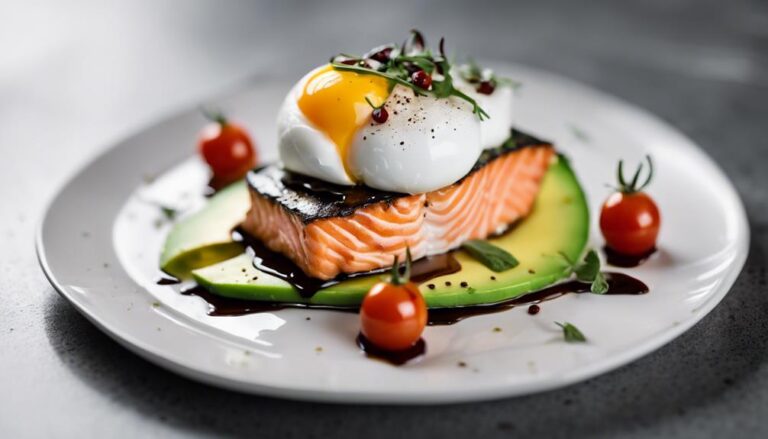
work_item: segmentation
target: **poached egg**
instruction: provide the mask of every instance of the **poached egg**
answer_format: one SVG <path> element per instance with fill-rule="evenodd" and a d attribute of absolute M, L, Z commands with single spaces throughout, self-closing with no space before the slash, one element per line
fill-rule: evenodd
<path fill-rule="evenodd" d="M 512 110 L 511 89 L 499 88 L 490 95 L 478 94 L 469 84 L 457 86 L 470 95 L 487 111 L 492 119 L 482 121 L 473 113 L 471 104 L 455 97 L 416 96 L 411 88 L 400 85 L 391 86 L 387 79 L 375 75 L 337 70 L 326 64 L 310 72 L 296 84 L 288 94 L 278 114 L 278 144 L 281 161 L 286 169 L 340 185 L 362 184 L 381 190 L 414 194 L 436 190 L 458 181 L 470 171 L 483 149 L 499 146 L 508 137 Z M 373 106 L 384 108 L 388 114 L 386 122 L 380 124 L 372 120 Z"/>

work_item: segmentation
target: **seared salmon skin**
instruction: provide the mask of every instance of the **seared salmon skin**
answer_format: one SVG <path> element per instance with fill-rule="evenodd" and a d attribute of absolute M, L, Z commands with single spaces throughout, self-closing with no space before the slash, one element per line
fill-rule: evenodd
<path fill-rule="evenodd" d="M 369 271 L 391 266 L 396 255 L 402 260 L 408 246 L 414 259 L 447 252 L 472 239 L 481 239 L 503 232 L 531 212 L 543 177 L 556 154 L 552 145 L 521 133 L 514 131 L 508 146 L 484 152 L 471 172 L 457 183 L 435 191 L 413 195 L 384 192 L 362 187 L 347 187 L 332 185 L 287 172 L 273 165 L 253 171 L 248 176 L 251 207 L 242 226 L 243 230 L 261 241 L 269 248 L 288 257 L 309 276 L 325 280 L 341 275 Z"/>

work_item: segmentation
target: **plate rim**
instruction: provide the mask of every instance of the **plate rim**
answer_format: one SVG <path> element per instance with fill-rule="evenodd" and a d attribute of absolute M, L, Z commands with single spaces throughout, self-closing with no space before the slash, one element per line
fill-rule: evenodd
<path fill-rule="evenodd" d="M 55 271 L 47 259 L 43 234 L 56 201 L 67 191 L 77 178 L 127 141 L 151 129 L 162 125 L 191 111 L 191 106 L 180 107 L 112 142 L 105 148 L 87 159 L 69 175 L 47 201 L 35 232 L 35 249 L 38 262 L 46 278 L 59 295 L 65 299 L 91 323 L 125 348 L 154 364 L 190 379 L 241 393 L 316 402 L 412 405 L 421 404 L 450 404 L 498 399 L 548 391 L 564 387 L 611 372 L 659 349 L 678 337 L 705 318 L 731 290 L 742 271 L 749 253 L 751 232 L 744 204 L 731 180 L 708 154 L 689 137 L 667 122 L 644 108 L 584 83 L 546 70 L 504 61 L 491 63 L 535 73 L 580 91 L 590 93 L 602 100 L 622 107 L 626 111 L 684 139 L 682 146 L 689 152 L 697 154 L 708 163 L 725 185 L 739 223 L 738 230 L 743 232 L 737 241 L 733 269 L 724 274 L 722 281 L 712 296 L 696 310 L 696 315 L 623 351 L 593 362 L 589 365 L 560 377 L 553 377 L 526 385 L 513 387 L 501 385 L 494 388 L 480 387 L 472 390 L 433 392 L 424 395 L 381 392 L 361 392 L 294 388 L 268 385 L 262 382 L 242 381 L 206 371 L 173 359 L 160 350 L 124 331 L 118 330 L 66 290 L 56 277 Z M 240 81 L 218 93 L 212 94 L 209 99 L 224 99 L 241 92 L 253 83 L 253 78 L 266 79 L 268 75 L 251 75 L 249 81 Z"/>

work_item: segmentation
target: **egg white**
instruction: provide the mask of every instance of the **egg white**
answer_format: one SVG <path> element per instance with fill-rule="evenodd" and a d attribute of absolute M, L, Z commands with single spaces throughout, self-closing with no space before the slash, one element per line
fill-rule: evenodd
<path fill-rule="evenodd" d="M 413 194 L 432 191 L 450 185 L 463 177 L 469 172 L 481 153 L 480 142 L 480 121 L 472 112 L 471 104 L 456 98 L 440 99 L 428 96 L 416 96 L 410 88 L 398 85 L 393 90 L 386 102 L 385 107 L 389 115 L 388 120 L 380 125 L 372 121 L 357 132 L 349 151 L 350 170 L 358 180 L 371 187 L 383 190 Z"/>
<path fill-rule="evenodd" d="M 323 66 L 309 73 L 296 84 L 287 95 L 278 114 L 277 120 L 279 156 L 284 167 L 289 170 L 340 185 L 354 185 L 355 183 L 347 174 L 335 143 L 324 133 L 318 130 L 306 117 L 298 106 L 298 101 L 304 90 L 306 82 L 315 75 L 315 71 L 323 68 Z"/>
<path fill-rule="evenodd" d="M 461 78 L 458 72 L 452 73 L 455 86 L 460 90 L 475 100 L 478 104 L 490 117 L 482 121 L 481 126 L 481 145 L 483 149 L 491 149 L 499 146 L 510 137 L 510 133 L 513 117 L 514 90 L 510 87 L 504 86 L 497 86 L 491 95 L 478 93 L 474 85 L 468 83 Z"/>
<path fill-rule="evenodd" d="M 499 146 L 509 138 L 513 115 L 513 89 L 510 87 L 497 87 L 491 95 L 477 93 L 474 89 L 467 93 L 475 99 L 482 108 L 489 114 L 490 118 L 485 120 L 481 124 L 481 145 L 483 149 L 495 148 Z"/>

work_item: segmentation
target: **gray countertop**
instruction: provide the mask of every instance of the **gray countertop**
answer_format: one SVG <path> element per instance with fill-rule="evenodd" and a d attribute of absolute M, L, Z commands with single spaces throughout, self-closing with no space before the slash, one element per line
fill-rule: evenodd
<path fill-rule="evenodd" d="M 766 283 L 768 240 L 768 3 L 757 1 L 667 1 L 630 2 L 596 1 L 467 2 L 409 1 L 399 5 L 390 1 L 281 2 L 153 1 L 107 2 L 3 2 L 0 6 L 0 301 L 0 437 L 135 437 L 170 436 L 383 437 L 401 433 L 429 437 L 509 437 L 517 434 L 532 437 L 768 437 L 768 287 Z M 753 236 L 747 265 L 730 294 L 708 317 L 671 344 L 615 372 L 557 391 L 501 401 L 438 407 L 363 407 L 310 404 L 241 395 L 202 385 L 171 374 L 129 353 L 91 325 L 53 291 L 38 267 L 32 242 L 45 205 L 65 179 L 109 144 L 153 121 L 269 69 L 293 77 L 340 49 L 356 51 L 399 37 L 415 25 L 430 35 L 445 35 L 457 52 L 519 62 L 563 74 L 624 98 L 660 116 L 698 142 L 728 173 L 746 204 Z"/>

